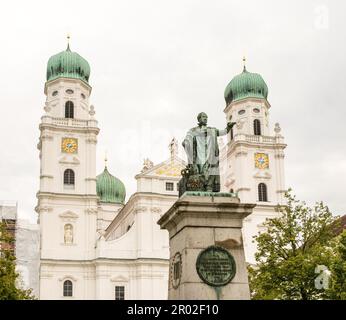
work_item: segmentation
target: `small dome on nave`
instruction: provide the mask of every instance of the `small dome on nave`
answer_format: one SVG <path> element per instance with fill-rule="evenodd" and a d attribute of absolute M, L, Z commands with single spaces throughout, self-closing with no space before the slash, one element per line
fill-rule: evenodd
<path fill-rule="evenodd" d="M 110 174 L 108 170 L 106 166 L 104 170 L 100 175 L 97 176 L 96 186 L 97 194 L 100 198 L 100 202 L 111 203 L 117 203 L 124 204 L 126 195 L 126 190 L 123 182 L 111 174 Z"/>

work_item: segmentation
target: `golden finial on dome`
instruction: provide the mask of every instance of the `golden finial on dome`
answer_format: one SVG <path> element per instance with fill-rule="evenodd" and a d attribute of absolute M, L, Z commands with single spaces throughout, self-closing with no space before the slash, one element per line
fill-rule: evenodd
<path fill-rule="evenodd" d="M 67 35 L 67 50 L 70 51 L 70 37 L 71 39 L 69 32 Z"/>
<path fill-rule="evenodd" d="M 105 168 L 107 168 L 107 160 L 108 162 L 107 155 L 107 151 L 105 151 L 105 159 L 104 157 L 105 164 Z"/>
<path fill-rule="evenodd" d="M 243 56 L 243 71 L 246 71 L 246 58 L 247 57 Z"/>

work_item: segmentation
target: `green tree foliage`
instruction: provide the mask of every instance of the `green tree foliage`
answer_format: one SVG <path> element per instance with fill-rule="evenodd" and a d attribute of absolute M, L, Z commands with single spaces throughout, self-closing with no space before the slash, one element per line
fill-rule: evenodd
<path fill-rule="evenodd" d="M 317 265 L 324 265 L 329 268 L 334 255 L 333 248 L 335 241 L 331 226 L 336 219 L 322 202 L 316 203 L 313 208 L 309 207 L 303 202 L 297 200 L 290 191 L 286 193 L 287 205 L 278 208 L 281 214 L 275 218 L 266 220 L 264 224 L 266 231 L 255 237 L 257 243 L 256 266 L 249 267 L 249 276 L 252 299 L 291 299 L 306 300 L 327 298 L 326 290 L 316 288 L 315 279 L 319 275 L 315 273 Z"/>
<path fill-rule="evenodd" d="M 333 260 L 331 267 L 331 271 L 330 288 L 328 292 L 329 298 L 334 299 L 346 300 L 346 230 L 344 230 L 342 234 L 339 236 L 339 240 L 337 245 L 335 258 Z"/>
<path fill-rule="evenodd" d="M 6 230 L 4 223 L 0 222 L 0 300 L 23 300 L 34 299 L 31 290 L 25 290 L 17 288 L 16 284 L 19 280 L 19 274 L 15 270 L 15 257 L 11 251 L 10 246 L 14 240 L 9 234 Z"/>

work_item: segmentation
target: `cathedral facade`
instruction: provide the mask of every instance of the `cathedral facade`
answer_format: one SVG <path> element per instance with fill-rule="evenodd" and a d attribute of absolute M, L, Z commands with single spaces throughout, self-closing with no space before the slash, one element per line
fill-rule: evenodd
<path fill-rule="evenodd" d="M 147 159 L 141 172 L 136 176 L 137 190 L 125 204 L 126 190 L 124 184 L 112 174 L 106 165 L 102 173 L 96 174 L 96 149 L 99 130 L 94 108 L 89 102 L 91 88 L 89 84 L 90 68 L 88 61 L 68 48 L 48 60 L 45 88 L 46 101 L 40 125 L 40 137 L 38 145 L 40 161 L 40 187 L 37 194 L 38 202 L 36 210 L 40 227 L 40 278 L 39 299 L 166 299 L 169 277 L 169 244 L 168 233 L 157 225 L 158 220 L 178 198 L 178 183 L 181 171 L 186 164 L 177 154 L 177 143 L 173 138 L 168 159 L 157 165 Z M 270 106 L 267 100 L 268 88 L 260 75 L 250 73 L 244 68 L 244 72 L 232 79 L 225 92 L 226 106 L 224 111 L 227 119 L 231 118 L 238 123 L 228 135 L 227 142 L 221 150 L 221 166 L 222 190 L 237 193 L 242 202 L 258 203 L 253 213 L 245 222 L 243 234 L 248 262 L 252 263 L 255 250 L 251 237 L 261 229 L 264 218 L 276 216 L 275 205 L 283 203 L 284 184 L 283 151 L 285 146 L 279 125 L 275 125 L 275 135 L 270 135 L 268 115 Z"/>

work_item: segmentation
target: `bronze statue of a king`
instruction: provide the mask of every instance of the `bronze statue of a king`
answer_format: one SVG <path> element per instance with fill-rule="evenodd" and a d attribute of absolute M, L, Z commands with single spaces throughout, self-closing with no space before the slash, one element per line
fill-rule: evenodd
<path fill-rule="evenodd" d="M 235 124 L 235 122 L 228 122 L 226 129 L 221 130 L 207 126 L 208 117 L 206 113 L 202 112 L 198 114 L 198 126 L 189 130 L 182 144 L 187 155 L 188 165 L 182 172 L 182 178 L 179 183 L 179 197 L 186 191 L 220 192 L 219 156 L 219 149 L 217 139 L 217 137 L 227 134 Z"/>

